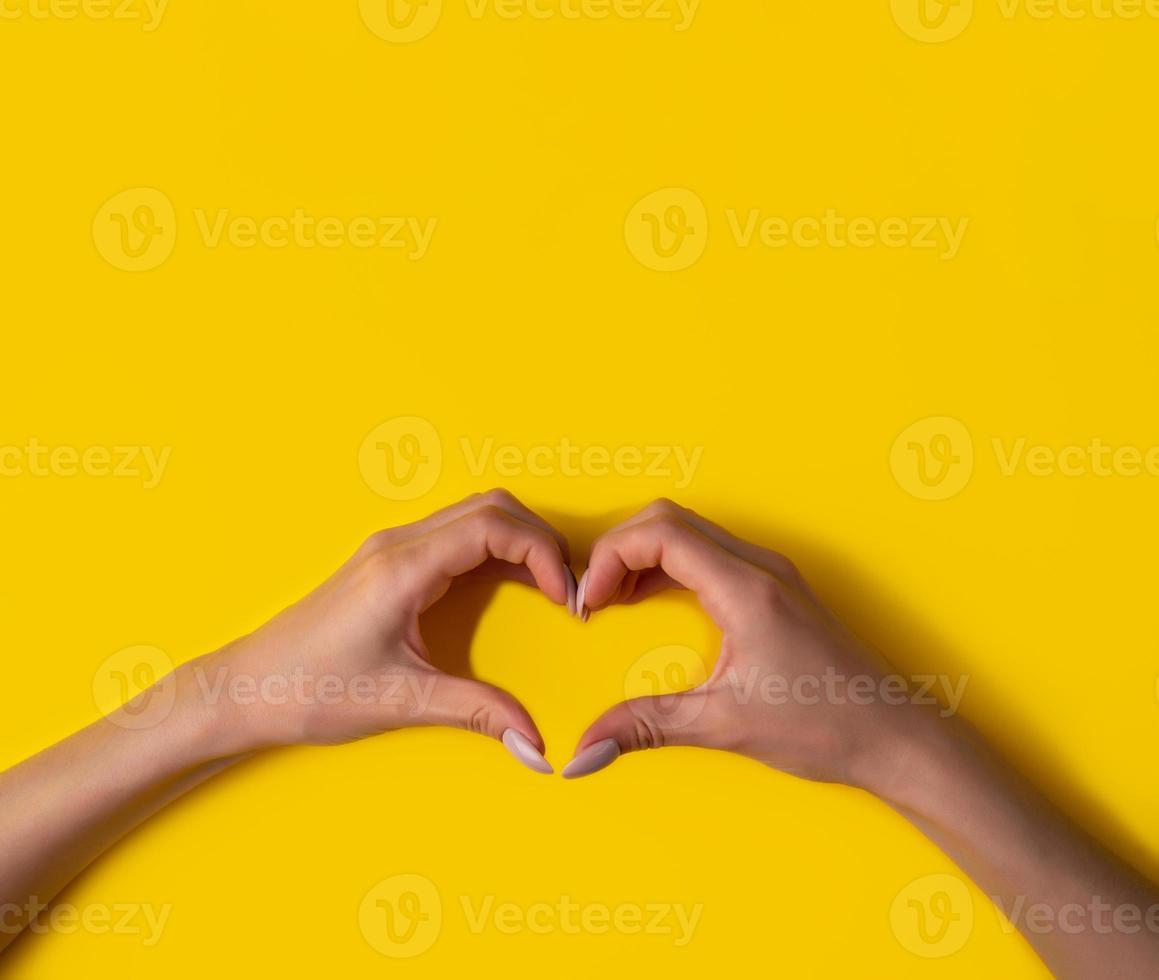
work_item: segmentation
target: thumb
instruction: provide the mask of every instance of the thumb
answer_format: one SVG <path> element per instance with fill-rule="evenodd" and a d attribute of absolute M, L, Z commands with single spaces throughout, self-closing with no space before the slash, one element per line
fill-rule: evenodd
<path fill-rule="evenodd" d="M 539 773 L 549 774 L 554 771 L 544 757 L 544 741 L 529 713 L 510 693 L 492 685 L 472 679 L 441 674 L 431 695 L 428 716 L 432 724 L 452 726 L 491 737 L 500 741 L 522 764 Z"/>
<path fill-rule="evenodd" d="M 591 774 L 609 766 L 623 753 L 672 745 L 703 745 L 705 737 L 702 715 L 708 703 L 707 691 L 697 690 L 672 694 L 637 698 L 620 703 L 607 711 L 590 726 L 580 740 L 575 757 L 564 769 L 562 775 L 566 778 L 577 778 Z"/>

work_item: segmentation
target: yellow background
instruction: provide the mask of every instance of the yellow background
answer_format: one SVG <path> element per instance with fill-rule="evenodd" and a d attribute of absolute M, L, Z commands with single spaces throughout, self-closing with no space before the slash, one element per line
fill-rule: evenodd
<path fill-rule="evenodd" d="M 656 496 L 668 495 L 793 556 L 831 604 L 906 671 L 969 676 L 963 711 L 1071 812 L 1145 870 L 1159 871 L 1155 596 L 1158 477 L 1003 475 L 991 442 L 1152 447 L 1158 442 L 1154 80 L 1155 18 L 1033 18 L 978 0 L 960 36 L 933 45 L 903 32 L 888 4 L 703 3 L 687 31 L 661 20 L 472 17 L 466 0 L 446 0 L 436 28 L 409 45 L 376 37 L 352 0 L 332 5 L 172 1 L 154 32 L 135 20 L 33 18 L 22 0 L 0 24 L 3 133 L 2 445 L 172 447 L 161 484 L 97 476 L 0 478 L 4 687 L 0 763 L 11 764 L 94 718 L 93 673 L 119 649 L 147 643 L 181 662 L 253 628 L 328 574 L 369 533 L 501 482 L 559 524 L 580 557 L 600 529 Z M 412 730 L 342 748 L 284 751 L 243 766 L 172 807 L 89 870 L 64 896 L 71 903 L 172 903 L 162 942 L 145 949 L 137 936 L 55 935 L 22 939 L 2 966 L 10 977 L 269 975 L 704 976 L 756 970 L 773 976 L 1045 977 L 1045 970 L 971 885 L 975 924 L 960 951 L 932 960 L 912 954 L 890 928 L 893 901 L 913 880 L 956 869 L 914 830 L 868 796 L 772 774 L 745 760 L 684 749 L 640 755 L 577 784 L 530 775 L 494 743 L 454 730 Z M 514 585 L 483 610 L 471 655 L 477 674 L 511 688 L 536 716 L 558 768 L 591 717 L 623 696 L 625 672 L 650 649 L 680 643 L 712 657 L 713 634 L 693 605 L 673 596 L 580 623 Z M 238 215 L 437 216 L 431 248 L 418 262 L 393 249 L 206 246 L 192 215 L 225 208 Z M 723 217 L 730 208 L 773 216 L 969 217 L 958 256 L 911 248 L 738 248 Z M 679 949 L 667 935 L 471 934 L 459 901 L 700 904 L 694 940 Z M 472 473 L 459 442 L 703 448 L 690 487 L 662 477 Z M 399 873 L 423 875 L 442 896 L 443 929 L 431 949 L 407 961 L 385 959 L 360 932 L 358 906 L 372 886 Z M 398 415 L 426 418 L 441 437 L 443 467 L 432 490 L 415 501 L 386 500 L 362 477 L 357 456 L 365 434 Z M 694 191 L 708 210 L 707 249 L 683 272 L 647 269 L 627 248 L 624 218 L 645 195 L 669 186 Z M 951 500 L 918 500 L 890 468 L 893 440 L 915 421 L 943 415 L 961 421 L 974 441 L 973 477 Z M 178 228 L 172 256 L 150 272 L 123 272 L 94 244 L 94 216 L 116 193 L 155 187 L 173 203 Z"/>

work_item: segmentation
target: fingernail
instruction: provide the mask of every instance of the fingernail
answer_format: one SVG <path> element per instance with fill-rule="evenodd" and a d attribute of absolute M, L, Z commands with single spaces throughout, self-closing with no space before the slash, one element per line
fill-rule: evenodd
<path fill-rule="evenodd" d="M 562 776 L 569 779 L 583 777 L 599 771 L 612 764 L 620 755 L 620 748 L 615 738 L 608 738 L 592 745 L 578 754 L 563 770 Z"/>
<path fill-rule="evenodd" d="M 567 607 L 570 614 L 574 616 L 577 611 L 577 597 L 578 587 L 573 573 L 569 567 L 565 566 L 567 593 Z"/>
<path fill-rule="evenodd" d="M 576 613 L 582 621 L 586 622 L 588 617 L 588 611 L 585 607 L 584 603 L 586 592 L 586 586 L 588 575 L 588 570 L 585 570 L 579 581 L 577 589 L 576 606 Z"/>
<path fill-rule="evenodd" d="M 515 758 L 528 768 L 538 773 L 545 774 L 550 774 L 554 772 L 552 767 L 526 736 L 514 729 L 509 728 L 502 734 L 502 741 L 504 745 Z"/>

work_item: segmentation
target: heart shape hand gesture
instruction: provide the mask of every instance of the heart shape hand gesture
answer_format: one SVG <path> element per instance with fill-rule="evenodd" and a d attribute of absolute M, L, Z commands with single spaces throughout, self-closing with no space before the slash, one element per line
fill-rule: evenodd
<path fill-rule="evenodd" d="M 300 696 L 225 705 L 222 729 L 235 733 L 234 753 L 293 743 L 337 743 L 414 725 L 451 725 L 499 738 L 518 760 L 537 772 L 551 773 L 541 735 L 527 710 L 507 692 L 476 680 L 443 673 L 431 663 L 418 621 L 460 577 L 485 575 L 523 581 L 582 618 L 613 605 L 639 602 L 667 588 L 688 588 L 723 633 L 722 651 L 711 677 L 696 689 L 674 695 L 633 699 L 612 707 L 587 729 L 563 775 L 574 779 L 606 767 L 622 753 L 668 745 L 689 745 L 738 752 L 786 772 L 869 787 L 890 779 L 889 737 L 908 702 L 822 696 L 822 678 L 853 676 L 877 685 L 885 675 L 885 665 L 841 626 L 784 556 L 740 539 L 695 513 L 662 499 L 597 539 L 578 585 L 569 567 L 568 543 L 558 531 L 504 490 L 463 500 L 416 523 L 376 533 L 319 588 L 252 634 L 178 670 L 280 682 L 277 689 L 294 687 Z"/>
<path fill-rule="evenodd" d="M 0 776 L 6 838 L 15 844 L 0 851 L 0 906 L 19 916 L 0 930 L 0 949 L 35 916 L 38 894 L 52 894 L 114 840 L 169 799 L 259 749 L 274 745 L 341 742 L 413 725 L 453 725 L 492 736 L 536 772 L 551 773 L 541 736 L 529 713 L 506 690 L 441 671 L 431 660 L 419 624 L 459 578 L 493 575 L 529 584 L 582 619 L 615 605 L 638 603 L 670 587 L 690 590 L 723 634 L 720 655 L 710 677 L 691 691 L 618 703 L 589 725 L 563 775 L 574 778 L 597 772 L 626 752 L 676 744 L 737 752 L 788 773 L 862 787 L 908 817 L 999 899 L 1042 899 L 1035 907 L 1083 910 L 1082 898 L 1116 895 L 1121 909 L 1159 909 L 1159 896 L 1147 882 L 1097 847 L 1034 790 L 1008 772 L 969 726 L 943 721 L 923 689 L 911 696 L 906 683 L 844 629 L 784 556 L 740 539 L 700 515 L 660 500 L 595 540 L 579 583 L 571 573 L 566 539 L 508 493 L 495 491 L 470 498 L 413 524 L 375 534 L 319 588 L 250 635 L 180 667 L 111 715 Z M 1058 976 L 1159 976 L 1159 943 L 1139 927 L 1134 934 L 1075 930 L 1025 933 Z M 204 698 L 243 679 L 246 697 Z M 925 876 L 898 893 L 908 910 Z"/>

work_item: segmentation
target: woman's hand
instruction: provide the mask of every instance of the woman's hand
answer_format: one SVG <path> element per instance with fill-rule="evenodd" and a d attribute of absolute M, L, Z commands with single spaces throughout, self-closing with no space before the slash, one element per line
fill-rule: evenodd
<path fill-rule="evenodd" d="M 428 661 L 418 619 L 463 575 L 497 575 L 537 585 L 549 598 L 575 611 L 576 586 L 567 565 L 566 542 L 547 524 L 504 491 L 471 498 L 412 525 L 378 533 L 318 589 L 251 634 L 210 655 L 185 664 L 118 710 L 0 775 L 0 830 L 10 846 L 0 849 L 0 905 L 9 910 L 0 926 L 2 951 L 60 889 L 111 844 L 174 799 L 261 748 L 283 744 L 340 742 L 412 725 L 454 725 L 498 737 L 519 760 L 536 771 L 550 772 L 537 728 L 523 707 L 507 693 L 477 681 L 443 674 Z"/>
<path fill-rule="evenodd" d="M 231 743 L 222 747 L 224 755 L 295 743 L 339 743 L 413 725 L 450 725 L 499 738 L 525 764 L 539 772 L 552 772 L 543 755 L 544 743 L 529 713 L 509 693 L 478 681 L 444 674 L 431 664 L 419 628 L 419 616 L 440 599 L 458 576 L 490 574 L 534 584 L 554 602 L 575 609 L 576 584 L 567 564 L 567 543 L 559 533 L 505 491 L 493 491 L 467 499 L 416 523 L 376 533 L 327 582 L 261 628 L 214 653 L 183 665 L 177 672 L 179 697 L 213 700 L 220 706 L 219 720 Z"/>
<path fill-rule="evenodd" d="M 152 813 L 254 750 L 273 745 L 339 742 L 411 725 L 455 725 L 498 737 L 521 761 L 537 771 L 550 772 L 535 723 L 512 696 L 487 684 L 442 673 L 429 663 L 418 620 L 462 575 L 497 574 L 532 584 L 572 612 L 637 601 L 668 587 L 691 588 L 724 634 L 720 659 L 710 679 L 690 693 L 633 700 L 613 708 L 590 727 L 564 776 L 582 776 L 610 764 L 621 752 L 675 743 L 736 751 L 788 772 L 867 788 L 908 817 L 1007 908 L 1032 907 L 1070 916 L 1098 903 L 1139 920 L 1159 907 L 1155 887 L 1092 841 L 1000 761 L 963 723 L 944 721 L 912 704 L 878 658 L 843 629 L 784 557 L 747 543 L 670 502 L 659 502 L 598 540 L 577 593 L 562 537 L 510 495 L 496 491 L 458 504 L 417 523 L 375 535 L 322 586 L 251 635 L 183 666 L 157 685 L 174 684 L 174 700 L 145 696 L 0 775 L 0 829 L 11 846 L 0 850 L 0 904 L 18 911 L 0 927 L 0 951 L 79 870 Z M 1023 932 L 1057 977 L 1159 977 L 1159 942 L 1154 931 L 1087 928 Z M 152 703 L 168 707 L 142 731 Z"/>
<path fill-rule="evenodd" d="M 691 588 L 723 633 L 722 652 L 711 677 L 692 692 L 631 700 L 610 709 L 587 730 L 564 776 L 581 777 L 611 764 L 621 752 L 667 745 L 690 745 L 735 751 L 779 769 L 818 780 L 838 781 L 869 790 L 907 817 L 1006 909 L 1036 908 L 1049 927 L 1015 917 L 1014 922 L 1056 977 L 1078 979 L 1159 976 L 1159 935 L 1136 924 L 1159 911 L 1159 894 L 1153 884 L 1087 836 L 1001 760 L 964 721 L 943 718 L 906 698 L 903 679 L 888 675 L 880 659 L 852 637 L 822 605 L 787 558 L 741 540 L 691 512 L 662 500 L 597 541 L 578 591 L 579 612 L 642 599 L 663 588 Z M 1136 925 L 1123 929 L 1101 928 L 1084 915 L 1099 906 Z"/>
<path fill-rule="evenodd" d="M 820 602 L 787 557 L 741 540 L 689 510 L 662 499 L 597 540 L 579 588 L 580 614 L 614 604 L 637 602 L 667 587 L 689 588 L 724 634 L 720 656 L 710 679 L 690 693 L 633 699 L 609 710 L 586 731 L 564 776 L 584 776 L 611 763 L 622 752 L 671 745 L 689 745 L 733 751 L 796 775 L 872 788 L 889 777 L 896 731 L 915 720 L 903 680 L 889 675 L 884 661 L 853 638 Z"/>

